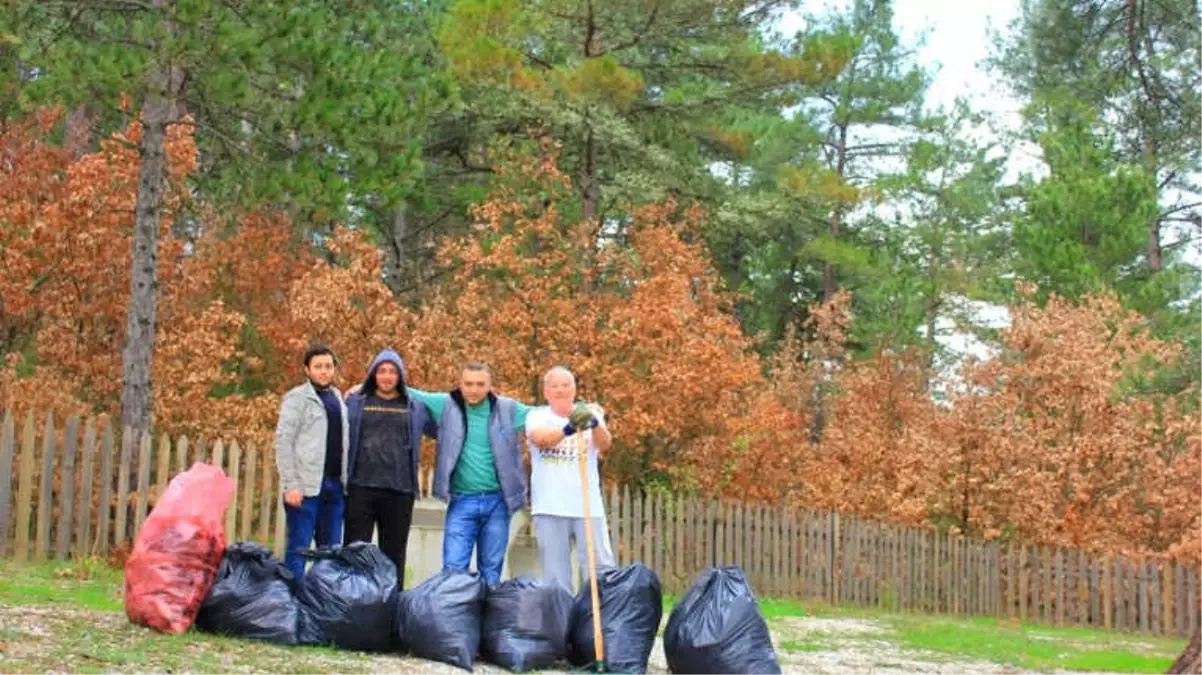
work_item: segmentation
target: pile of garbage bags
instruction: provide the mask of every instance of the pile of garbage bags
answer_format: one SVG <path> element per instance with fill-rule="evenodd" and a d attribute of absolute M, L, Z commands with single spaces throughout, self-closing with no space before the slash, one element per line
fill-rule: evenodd
<path fill-rule="evenodd" d="M 218 467 L 197 462 L 192 468 L 174 477 L 141 528 L 124 568 L 124 596 L 126 613 L 131 622 L 167 633 L 182 633 L 192 625 L 222 562 L 226 542 L 222 521 L 223 514 L 234 492 L 234 483 Z"/>
<path fill-rule="evenodd" d="M 293 577 L 291 571 L 265 547 L 257 543 L 241 542 L 228 547 L 218 568 L 215 581 L 200 607 L 195 624 L 198 629 L 241 638 L 261 640 L 278 644 L 291 645 L 296 643 L 300 609 L 293 592 Z"/>
<path fill-rule="evenodd" d="M 412 589 L 400 593 L 396 608 L 396 633 L 401 651 L 422 658 L 438 661 L 470 670 L 473 666 L 480 642 L 484 601 L 487 591 L 485 582 L 478 576 L 460 572 L 443 572 Z"/>
<path fill-rule="evenodd" d="M 313 645 L 331 645 L 339 648 L 364 651 L 390 651 L 393 646 L 393 619 L 397 602 L 398 580 L 395 564 L 374 544 L 358 542 L 342 547 L 310 551 L 305 554 L 315 561 L 303 577 L 296 591 L 296 600 L 300 609 L 297 643 Z"/>
<path fill-rule="evenodd" d="M 707 570 L 674 606 L 668 620 L 664 636 L 664 650 L 670 670 L 674 673 L 741 673 L 775 675 L 781 673 L 768 628 L 740 567 L 731 566 Z"/>
<path fill-rule="evenodd" d="M 196 619 L 195 628 L 228 636 L 287 644 L 327 645 L 361 651 L 393 651 L 472 670 L 478 657 L 516 672 L 548 668 L 567 657 L 569 648 L 569 621 L 576 599 L 563 587 L 526 577 L 515 578 L 488 589 L 482 578 L 472 573 L 448 571 L 437 574 L 413 589 L 398 591 L 395 565 L 373 544 L 361 543 L 307 553 L 315 561 L 297 586 L 283 563 L 259 544 L 244 542 L 229 546 Z M 641 641 L 654 642 L 660 610 L 656 605 L 656 621 Z"/>
<path fill-rule="evenodd" d="M 605 649 L 604 660 L 610 669 L 626 673 L 645 673 L 662 615 L 662 591 L 660 581 L 650 569 L 638 562 L 627 567 L 611 567 L 598 570 L 597 576 L 602 622 L 602 638 Z M 586 581 L 573 605 L 570 618 L 569 649 L 568 660 L 578 666 L 586 666 L 596 661 L 594 624 L 590 582 Z"/>
<path fill-rule="evenodd" d="M 163 632 L 180 633 L 194 625 L 200 630 L 285 645 L 316 644 L 354 650 L 405 653 L 471 670 L 477 657 L 516 672 L 550 668 L 564 659 L 579 667 L 596 664 L 592 597 L 587 580 L 576 597 L 560 586 L 521 576 L 489 588 L 479 576 L 464 572 L 442 572 L 410 590 L 399 591 L 397 568 L 374 544 L 358 543 L 305 553 L 314 562 L 299 584 L 270 550 L 256 543 L 240 542 L 226 547 L 221 518 L 233 492 L 233 484 L 218 468 L 199 463 L 174 478 L 140 532 L 126 566 L 126 611 L 131 621 Z M 673 673 L 781 673 L 769 633 L 751 590 L 739 567 L 708 569 L 672 609 L 664 636 L 664 654 Z M 637 563 L 629 566 L 601 568 L 597 574 L 606 665 L 616 672 L 645 673 L 663 614 L 661 582 L 647 566 Z"/>
<path fill-rule="evenodd" d="M 482 657 L 487 661 L 515 672 L 548 669 L 567 654 L 567 637 L 569 621 L 574 599 L 568 590 L 558 584 L 541 582 L 527 577 L 519 577 L 501 583 L 490 590 L 485 598 L 480 650 Z"/>

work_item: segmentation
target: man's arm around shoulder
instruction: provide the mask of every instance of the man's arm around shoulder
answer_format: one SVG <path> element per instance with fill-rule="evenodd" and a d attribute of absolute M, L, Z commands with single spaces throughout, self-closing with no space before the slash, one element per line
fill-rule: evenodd
<path fill-rule="evenodd" d="M 450 399 L 450 394 L 445 392 L 429 392 L 410 386 L 406 386 L 406 392 L 414 401 L 425 405 L 429 412 L 435 423 L 440 422 L 446 403 Z"/>

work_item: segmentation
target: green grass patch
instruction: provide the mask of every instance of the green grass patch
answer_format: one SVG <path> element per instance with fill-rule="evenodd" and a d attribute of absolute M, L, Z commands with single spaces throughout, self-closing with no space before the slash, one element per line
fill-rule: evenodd
<path fill-rule="evenodd" d="M 759 608 L 764 618 L 770 621 L 776 619 L 788 617 L 801 617 L 810 615 L 799 601 L 788 599 L 757 598 L 758 602 Z"/>
<path fill-rule="evenodd" d="M 756 598 L 756 602 L 760 607 L 760 612 L 766 620 L 780 619 L 791 616 L 818 616 L 800 602 L 790 599 Z M 672 608 L 676 606 L 677 596 L 664 595 L 664 616 L 666 621 L 668 614 L 672 614 Z"/>
<path fill-rule="evenodd" d="M 1184 647 L 1184 641 L 1170 638 L 1133 636 L 1076 628 L 1060 628 L 1009 623 L 987 618 L 957 620 L 925 616 L 908 616 L 891 620 L 902 646 L 941 654 L 1043 671 L 1058 670 L 1083 671 L 1102 670 L 1125 673 L 1160 673 L 1165 671 Z"/>
<path fill-rule="evenodd" d="M 99 561 L 85 560 L 84 561 L 25 564 L 8 561 L 0 562 L 0 596 L 6 604 L 15 606 L 32 605 L 61 605 L 79 609 L 115 611 L 123 609 L 121 594 L 123 583 L 123 571 L 111 569 Z"/>
<path fill-rule="evenodd" d="M 781 642 L 779 646 L 782 651 L 791 652 L 816 652 L 829 651 L 834 648 L 830 645 L 822 642 L 812 641 L 785 640 Z"/>

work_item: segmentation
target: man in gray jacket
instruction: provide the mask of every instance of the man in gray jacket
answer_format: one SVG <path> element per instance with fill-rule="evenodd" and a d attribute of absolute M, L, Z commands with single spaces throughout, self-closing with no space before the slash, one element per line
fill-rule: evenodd
<path fill-rule="evenodd" d="M 344 513 L 343 480 L 346 474 L 349 439 L 348 417 L 342 394 L 333 386 L 336 364 L 334 352 L 326 345 L 315 343 L 305 352 L 303 360 L 307 381 L 289 391 L 283 398 L 275 438 L 275 455 L 281 483 L 287 526 L 285 563 L 299 583 L 304 574 L 306 561 L 299 552 L 309 549 L 315 537 L 318 547 L 341 545 Z"/>

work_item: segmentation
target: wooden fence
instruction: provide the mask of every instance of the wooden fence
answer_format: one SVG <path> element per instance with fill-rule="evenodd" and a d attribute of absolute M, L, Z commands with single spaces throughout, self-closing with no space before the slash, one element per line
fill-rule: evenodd
<path fill-rule="evenodd" d="M 801 598 L 906 611 L 1009 617 L 1060 625 L 1092 626 L 1134 632 L 1187 636 L 1199 631 L 1200 597 L 1199 569 L 1170 561 L 1090 554 L 1074 549 L 983 542 L 917 528 L 906 528 L 820 510 L 781 508 L 633 493 L 629 488 L 608 488 L 606 506 L 611 542 L 621 564 L 642 561 L 658 573 L 666 592 L 682 593 L 703 569 L 717 565 L 740 564 L 756 591 L 763 596 Z M 0 443 L 0 483 L 0 556 L 19 560 L 102 556 L 130 541 L 172 476 L 199 460 L 221 466 L 238 485 L 224 524 L 228 540 L 258 540 L 283 553 L 284 513 L 271 449 L 236 442 L 140 437 L 128 432 L 117 440 L 111 425 L 70 417 L 60 429 L 49 413 L 39 424 L 32 411 L 25 416 L 18 435 L 12 411 L 4 415 Z M 424 469 L 420 480 L 423 496 L 429 495 L 431 473 Z"/>

